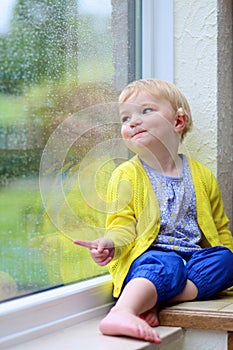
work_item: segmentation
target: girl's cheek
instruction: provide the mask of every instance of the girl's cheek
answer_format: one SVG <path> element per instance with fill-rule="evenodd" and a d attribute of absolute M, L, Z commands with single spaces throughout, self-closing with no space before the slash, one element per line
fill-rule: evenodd
<path fill-rule="evenodd" d="M 129 136 L 128 130 L 127 126 L 122 125 L 121 130 L 121 134 L 124 139 L 127 139 Z"/>

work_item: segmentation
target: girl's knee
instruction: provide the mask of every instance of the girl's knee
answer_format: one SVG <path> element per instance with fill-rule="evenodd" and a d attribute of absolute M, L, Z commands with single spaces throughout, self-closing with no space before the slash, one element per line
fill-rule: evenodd
<path fill-rule="evenodd" d="M 222 247 L 225 249 L 222 249 L 220 254 L 219 255 L 219 262 L 220 266 L 222 264 L 227 268 L 232 268 L 232 272 L 233 270 L 233 253 L 228 248 Z"/>

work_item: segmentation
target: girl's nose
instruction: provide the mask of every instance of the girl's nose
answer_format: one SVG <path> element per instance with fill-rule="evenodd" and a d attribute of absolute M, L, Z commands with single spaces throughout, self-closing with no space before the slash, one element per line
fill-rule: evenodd
<path fill-rule="evenodd" d="M 129 123 L 131 127 L 133 127 L 137 125 L 141 124 L 142 121 L 141 118 L 140 114 L 136 113 L 133 113 L 131 116 L 130 123 Z"/>

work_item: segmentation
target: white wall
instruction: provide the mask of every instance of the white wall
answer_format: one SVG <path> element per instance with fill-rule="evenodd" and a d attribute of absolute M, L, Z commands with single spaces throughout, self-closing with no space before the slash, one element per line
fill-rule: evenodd
<path fill-rule="evenodd" d="M 227 350 L 227 332 L 214 331 L 210 330 L 188 329 L 184 331 L 184 337 L 180 339 L 173 343 L 171 348 L 171 344 L 165 345 L 162 344 L 160 347 L 161 350 L 214 350 Z"/>
<path fill-rule="evenodd" d="M 217 84 L 217 37 L 218 33 L 217 22 L 217 0 L 198 0 L 194 1 L 186 0 L 174 0 L 174 7 L 174 81 L 181 89 L 186 96 L 190 104 L 194 123 L 194 129 L 185 142 L 192 156 L 202 161 L 216 173 L 217 171 Z"/>
<path fill-rule="evenodd" d="M 192 156 L 210 167 L 218 178 L 227 213 L 231 220 L 232 214 L 232 114 L 233 109 L 232 96 L 232 66 L 233 62 L 232 47 L 232 0 L 174 0 L 174 81 L 181 89 L 189 101 L 194 121 L 194 128 L 184 141 L 184 148 Z"/>

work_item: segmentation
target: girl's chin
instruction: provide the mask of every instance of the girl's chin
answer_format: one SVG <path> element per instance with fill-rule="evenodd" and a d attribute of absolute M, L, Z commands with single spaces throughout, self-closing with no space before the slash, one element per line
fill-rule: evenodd
<path fill-rule="evenodd" d="M 134 142 L 130 140 L 131 141 L 127 140 L 129 141 L 125 141 L 127 146 L 131 151 L 135 153 L 139 153 L 146 149 L 147 148 L 145 144 L 141 141 L 137 140 L 138 141 Z"/>

